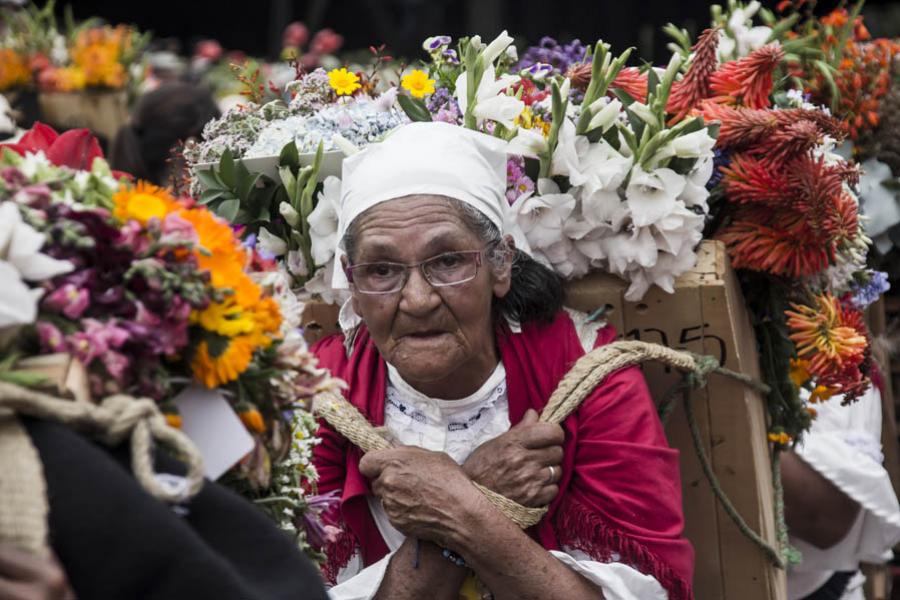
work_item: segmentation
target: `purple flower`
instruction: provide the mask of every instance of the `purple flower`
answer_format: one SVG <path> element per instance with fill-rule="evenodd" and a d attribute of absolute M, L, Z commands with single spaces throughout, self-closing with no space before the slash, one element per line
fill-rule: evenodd
<path fill-rule="evenodd" d="M 439 35 L 437 36 L 433 36 L 428 38 L 424 41 L 422 46 L 425 51 L 430 53 L 449 45 L 452 41 L 452 37 L 445 35 Z"/>
<path fill-rule="evenodd" d="M 879 297 L 890 289 L 890 284 L 887 273 L 873 270 L 867 270 L 859 279 L 858 283 L 852 289 L 852 293 L 851 302 L 855 308 L 862 310 L 877 301 Z"/>
<path fill-rule="evenodd" d="M 309 541 L 314 548 L 322 549 L 327 543 L 334 542 L 342 530 L 333 524 L 337 518 L 336 512 L 340 502 L 339 490 L 334 490 L 325 494 L 310 496 L 306 498 L 309 509 L 302 517 Z"/>
<path fill-rule="evenodd" d="M 524 158 L 516 156 L 508 158 L 507 163 L 507 186 L 506 197 L 511 205 L 520 197 L 525 194 L 533 192 L 535 188 L 534 181 L 526 175 L 524 165 Z"/>
<path fill-rule="evenodd" d="M 84 330 L 69 335 L 67 339 L 68 345 L 79 359 L 86 365 L 90 364 L 96 357 L 101 357 L 112 349 L 119 348 L 130 338 L 129 332 L 112 321 L 104 323 L 94 319 L 89 318 L 83 320 Z"/>
<path fill-rule="evenodd" d="M 530 76 L 534 80 L 540 81 L 552 74 L 554 70 L 553 66 L 547 63 L 537 62 L 522 71 L 522 74 Z"/>
<path fill-rule="evenodd" d="M 15 191 L 24 186 L 27 185 L 27 178 L 18 168 L 10 166 L 0 170 L 0 177 L 11 192 Z"/>
<path fill-rule="evenodd" d="M 565 45 L 560 45 L 553 37 L 543 37 L 537 46 L 529 47 L 515 67 L 515 71 L 522 71 L 537 63 L 543 63 L 551 65 L 554 74 L 564 74 L 572 63 L 581 63 L 585 57 L 585 46 L 577 39 Z"/>
<path fill-rule="evenodd" d="M 23 187 L 17 191 L 13 198 L 15 202 L 29 206 L 40 205 L 45 205 L 51 201 L 51 189 L 45 184 L 36 184 Z"/>
<path fill-rule="evenodd" d="M 51 323 L 44 321 L 37 321 L 36 326 L 42 349 L 52 352 L 65 352 L 67 349 L 63 336 L 59 329 Z"/>
<path fill-rule="evenodd" d="M 251 233 L 242 241 L 242 246 L 249 249 L 255 249 L 257 242 L 257 234 Z"/>
<path fill-rule="evenodd" d="M 448 64 L 455 65 L 459 65 L 459 59 L 456 50 L 448 48 L 444 49 L 441 55 Z"/>
<path fill-rule="evenodd" d="M 71 319 L 78 319 L 85 311 L 89 307 L 90 301 L 89 293 L 86 289 L 77 287 L 71 283 L 68 283 L 58 288 L 46 297 L 43 303 L 44 307 L 50 310 L 61 313 Z"/>

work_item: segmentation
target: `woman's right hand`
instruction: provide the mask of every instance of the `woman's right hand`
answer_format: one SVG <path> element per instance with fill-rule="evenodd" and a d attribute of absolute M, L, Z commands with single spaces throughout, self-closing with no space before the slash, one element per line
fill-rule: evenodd
<path fill-rule="evenodd" d="M 8 545 L 0 545 L 0 598 L 12 600 L 74 600 L 75 596 L 68 583 L 65 572 L 55 557 L 40 557 Z"/>
<path fill-rule="evenodd" d="M 472 480 L 526 507 L 540 507 L 548 505 L 559 492 L 558 483 L 561 477 L 561 463 L 563 455 L 564 430 L 558 425 L 539 422 L 538 413 L 529 408 L 521 421 L 505 433 L 479 446 L 468 458 L 463 465 L 463 469 Z"/>

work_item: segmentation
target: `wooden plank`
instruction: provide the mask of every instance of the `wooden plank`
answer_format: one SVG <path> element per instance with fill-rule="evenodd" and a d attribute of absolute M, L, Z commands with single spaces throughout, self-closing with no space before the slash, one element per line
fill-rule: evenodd
<path fill-rule="evenodd" d="M 771 544 L 776 545 L 774 521 L 774 503 L 764 401 L 762 397 L 739 382 L 717 375 L 709 379 L 710 396 L 718 403 L 710 410 L 713 441 L 712 460 L 714 469 L 724 491 L 747 524 Z M 760 376 L 753 332 L 734 274 L 724 264 L 719 285 L 706 285 L 701 288 L 703 319 L 710 326 L 704 329 L 706 352 L 714 355 L 724 343 L 726 355 L 725 366 L 755 377 Z M 759 548 L 741 533 L 722 508 L 718 505 L 720 546 L 730 557 L 722 562 L 726 600 L 786 599 L 786 580 L 783 571 L 776 570 Z"/>

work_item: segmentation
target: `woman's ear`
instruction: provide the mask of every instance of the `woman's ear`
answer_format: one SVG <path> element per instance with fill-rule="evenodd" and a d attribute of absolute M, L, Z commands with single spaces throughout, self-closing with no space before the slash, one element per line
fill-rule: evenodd
<path fill-rule="evenodd" d="M 505 297 L 509 291 L 511 286 L 512 270 L 512 265 L 516 252 L 515 244 L 511 235 L 505 235 L 501 245 L 505 247 L 503 265 L 494 267 L 494 280 L 493 291 L 495 296 L 499 298 Z"/>

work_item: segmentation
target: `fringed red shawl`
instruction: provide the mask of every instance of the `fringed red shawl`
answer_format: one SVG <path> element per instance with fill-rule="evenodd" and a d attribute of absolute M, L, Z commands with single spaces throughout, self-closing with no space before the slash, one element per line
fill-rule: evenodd
<path fill-rule="evenodd" d="M 643 375 L 635 366 L 611 374 L 563 424 L 566 434 L 560 493 L 541 522 L 527 532 L 547 550 L 557 550 L 565 546 L 583 551 L 597 561 L 620 561 L 658 580 L 673 600 L 692 599 L 693 549 L 684 537 L 678 452 L 669 447 Z M 584 352 L 569 314 L 561 312 L 552 324 L 525 324 L 520 333 L 513 333 L 505 325 L 498 328 L 497 343 L 507 378 L 510 423 L 518 423 L 530 407 L 540 412 L 560 380 Z M 322 422 L 318 434 L 323 441 L 314 449 L 314 462 L 319 474 L 318 493 L 341 490 L 341 514 L 345 533 L 326 548 L 328 559 L 324 574 L 332 581 L 358 549 L 367 567 L 389 553 L 367 506 L 368 483 L 359 470 L 360 450 Z M 363 324 L 357 334 L 351 355 L 347 357 L 341 336 L 331 336 L 312 348 L 321 365 L 350 384 L 345 396 L 376 426 L 383 425 L 387 369 Z M 598 331 L 595 347 L 607 344 L 616 337 L 611 326 Z"/>

